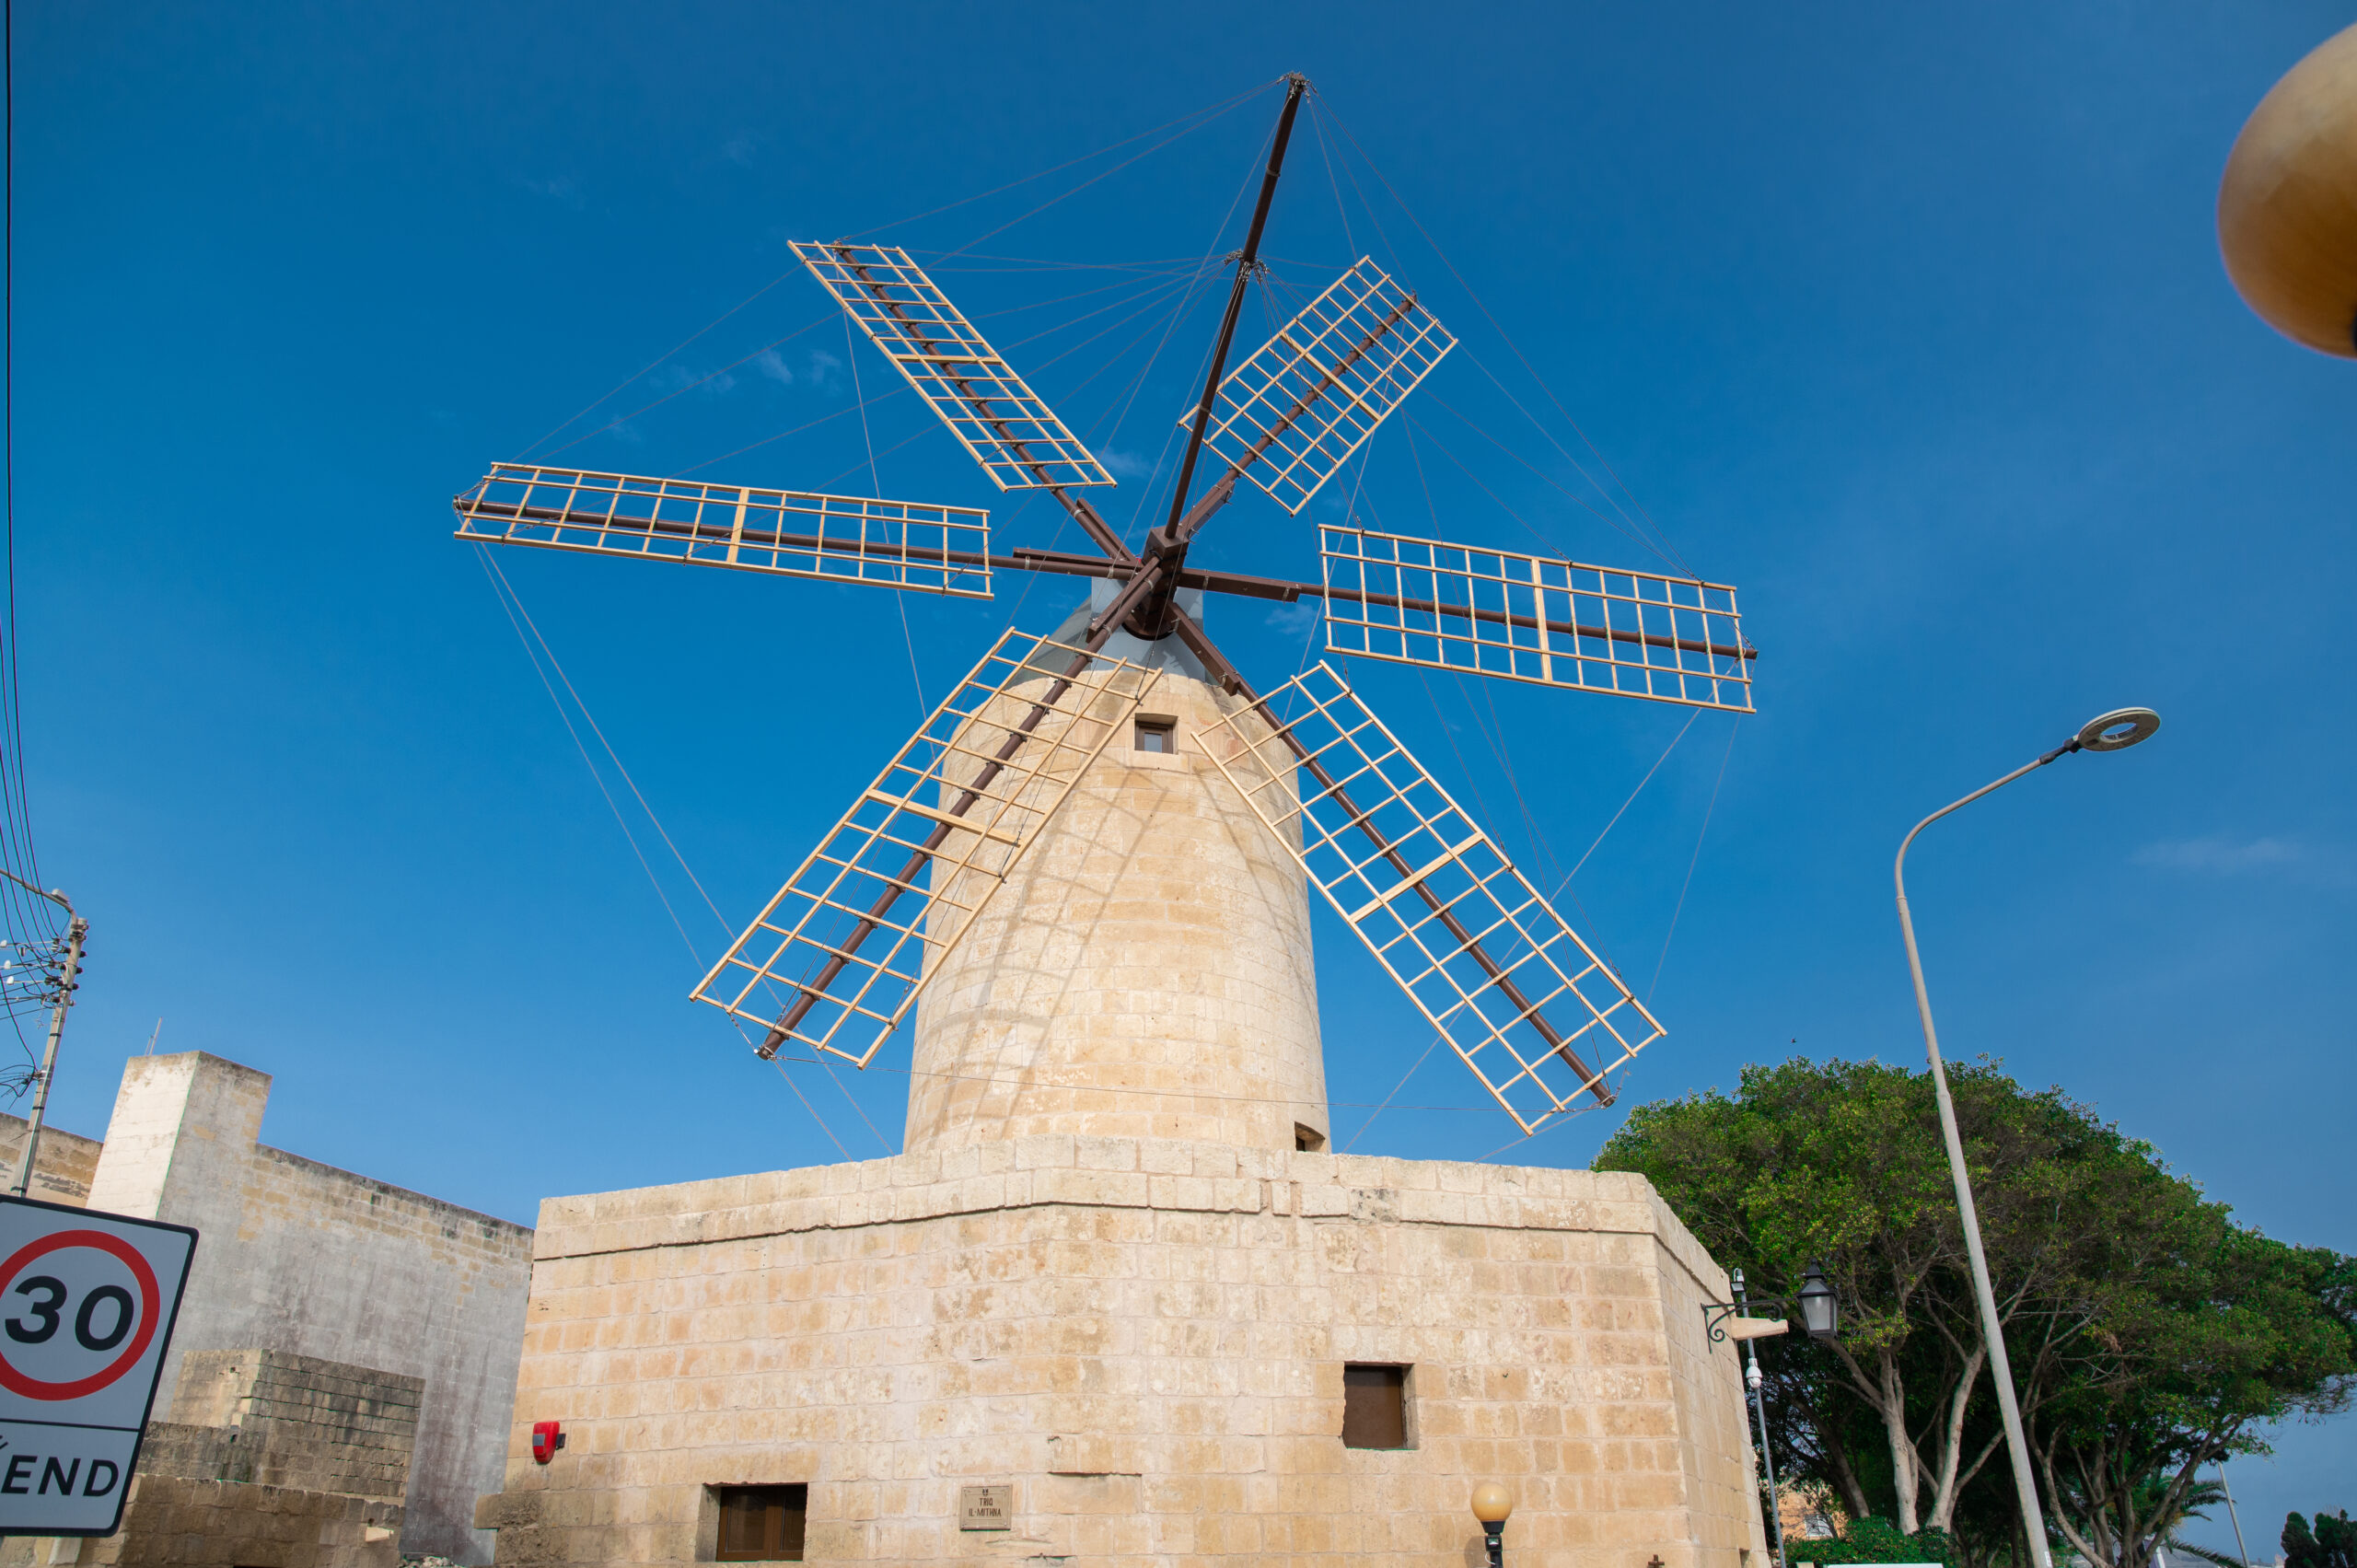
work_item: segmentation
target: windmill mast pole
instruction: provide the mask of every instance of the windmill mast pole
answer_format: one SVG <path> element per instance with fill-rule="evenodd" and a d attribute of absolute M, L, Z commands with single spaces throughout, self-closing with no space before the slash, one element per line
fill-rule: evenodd
<path fill-rule="evenodd" d="M 1297 73 L 1288 76 L 1289 90 L 1272 141 L 1270 159 L 1244 246 L 1238 255 L 1237 271 L 1206 381 L 1193 422 L 1163 535 L 1181 546 L 1176 536 L 1180 519 L 1184 515 L 1191 481 L 1252 271 L 1300 100 L 1308 86 L 1306 77 Z"/>

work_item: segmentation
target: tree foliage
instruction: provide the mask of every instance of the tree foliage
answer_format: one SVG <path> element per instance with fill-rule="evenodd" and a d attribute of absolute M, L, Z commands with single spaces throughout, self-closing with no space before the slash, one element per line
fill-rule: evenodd
<path fill-rule="evenodd" d="M 2029 1093 L 1986 1062 L 1949 1070 L 2003 1330 L 2057 1541 L 2107 1568 L 2148 1568 L 2153 1547 L 2201 1502 L 2194 1469 L 2228 1453 L 2258 1451 L 2264 1423 L 2340 1409 L 2357 1368 L 2357 1262 L 2320 1249 L 2286 1247 L 2242 1227 L 2154 1155 L 2057 1090 Z M 1762 1344 L 1772 1441 L 1781 1473 L 1834 1493 L 1852 1519 L 1887 1514 L 1901 1536 L 1930 1528 L 1953 1532 L 1965 1564 L 2026 1558 L 1930 1076 L 1883 1064 L 1797 1060 L 1747 1069 L 1736 1095 L 1701 1094 L 1640 1107 L 1596 1159 L 1597 1167 L 1643 1173 L 1715 1258 L 1747 1272 L 1755 1294 L 1790 1295 L 1815 1259 L 1843 1298 L 1843 1334 L 1835 1346 Z"/>
<path fill-rule="evenodd" d="M 2298 1513 L 2288 1514 L 2281 1539 L 2286 1568 L 2357 1568 L 2357 1529 L 2345 1510 L 2337 1515 L 2317 1513 L 2313 1529 Z"/>
<path fill-rule="evenodd" d="M 1788 1556 L 1822 1564 L 1941 1563 L 1955 1568 L 1959 1562 L 1956 1546 L 1947 1532 L 1932 1527 L 1908 1535 L 1886 1519 L 1868 1516 L 1852 1521 L 1835 1539 L 1789 1543 Z"/>

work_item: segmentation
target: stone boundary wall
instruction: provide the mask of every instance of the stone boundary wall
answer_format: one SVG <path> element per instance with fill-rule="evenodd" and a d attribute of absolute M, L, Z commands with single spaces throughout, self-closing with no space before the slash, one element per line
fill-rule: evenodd
<path fill-rule="evenodd" d="M 258 1143 L 270 1075 L 200 1052 L 130 1058 L 88 1201 L 91 1208 L 192 1225 L 202 1234 L 162 1386 L 172 1388 L 191 1353 L 265 1347 L 300 1357 L 381 1369 L 423 1382 L 401 1551 L 485 1562 L 492 1542 L 470 1527 L 476 1496 L 498 1485 L 522 1335 L 532 1232 L 528 1228 Z"/>
<path fill-rule="evenodd" d="M 173 1422 L 198 1428 L 225 1429 L 239 1446 L 238 1473 L 170 1469 L 164 1472 L 259 1482 L 267 1485 L 403 1502 L 416 1438 L 422 1379 L 265 1350 L 195 1352 L 185 1357 L 171 1412 Z"/>
<path fill-rule="evenodd" d="M 43 1126 L 34 1175 L 28 1195 L 38 1200 L 75 1207 L 85 1206 L 103 1147 L 101 1142 L 65 1132 L 51 1123 Z M 27 1118 L 0 1112 L 0 1186 L 13 1191 L 14 1177 L 20 1166 L 29 1126 Z"/>

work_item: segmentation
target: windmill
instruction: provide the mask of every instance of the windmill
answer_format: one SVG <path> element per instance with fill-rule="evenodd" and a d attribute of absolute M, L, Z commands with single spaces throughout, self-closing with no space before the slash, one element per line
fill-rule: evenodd
<path fill-rule="evenodd" d="M 1091 766 L 1125 733 L 1149 752 L 1158 744 L 1146 705 L 1159 681 L 1198 679 L 1224 697 L 1199 741 L 1221 778 L 1526 1133 L 1588 1101 L 1612 1104 L 1611 1074 L 1664 1032 L 1655 1016 L 1326 661 L 1263 694 L 1207 635 L 1198 608 L 1205 592 L 1281 602 L 1322 601 L 1329 652 L 1553 687 L 1747 714 L 1750 673 L 1733 589 L 1719 583 L 1320 523 L 1320 581 L 1300 582 L 1203 569 L 1189 563 L 1190 547 L 1246 480 L 1295 517 L 1457 344 L 1420 299 L 1364 256 L 1231 371 L 1228 355 L 1306 80 L 1292 76 L 1200 398 L 1179 421 L 1189 434 L 1167 517 L 1133 552 L 1086 498 L 1115 478 L 907 253 L 888 245 L 795 242 L 794 252 L 1002 492 L 1045 491 L 1077 523 L 1098 554 L 992 547 L 986 509 L 501 463 L 455 501 L 460 539 L 683 563 L 986 599 L 995 573 L 1012 570 L 1094 578 L 1092 604 L 1054 637 L 1006 632 L 877 776 L 691 993 L 763 1032 L 758 1053 L 771 1059 L 787 1043 L 866 1066 L 968 938 Z M 1196 499 L 1193 482 L 1206 454 L 1225 470 Z"/>

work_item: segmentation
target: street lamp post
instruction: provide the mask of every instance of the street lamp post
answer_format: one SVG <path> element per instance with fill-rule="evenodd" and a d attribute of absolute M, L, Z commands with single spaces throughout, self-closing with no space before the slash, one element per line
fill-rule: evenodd
<path fill-rule="evenodd" d="M 1746 1361 L 1744 1376 L 1759 1431 L 1759 1456 L 1766 1481 L 1766 1507 L 1777 1568 L 1788 1568 L 1782 1532 L 1781 1504 L 1770 1446 L 1761 1375 L 1753 1343 L 1747 1338 L 1743 1345 Z M 1732 1281 L 1738 1313 L 1747 1317 L 1749 1308 L 1743 1272 L 1739 1267 L 1733 1272 Z"/>
<path fill-rule="evenodd" d="M 1898 911 L 1926 1045 L 1929 1066 L 1968 1250 L 1971 1274 L 2023 1521 L 2035 1568 L 2053 1568 L 2001 1324 L 1990 1280 L 1967 1165 L 1934 1026 L 1903 879 L 1905 855 L 1914 840 L 1929 824 L 2068 754 L 2083 750 L 2103 752 L 2123 749 L 2149 738 L 2159 728 L 2159 716 L 2149 709 L 2126 707 L 2088 721 L 2071 740 L 1922 819 L 1903 839 L 1893 866 Z"/>
<path fill-rule="evenodd" d="M 1809 1263 L 1802 1289 L 1792 1302 L 1774 1297 L 1755 1304 L 1748 1299 L 1743 1270 L 1736 1268 L 1731 1275 L 1734 1302 L 1701 1304 L 1709 1342 L 1716 1343 L 1729 1337 L 1729 1316 L 1748 1319 L 1752 1306 L 1771 1307 L 1782 1313 L 1799 1310 L 1805 1332 L 1813 1339 L 1827 1343 L 1839 1336 L 1839 1296 L 1824 1278 L 1820 1263 Z M 1759 1456 L 1766 1480 L 1765 1516 L 1771 1532 L 1776 1568 L 1788 1568 L 1781 1521 L 1781 1504 L 1770 1450 L 1762 1377 L 1751 1341 L 1761 1333 L 1782 1333 L 1787 1325 L 1780 1322 L 1772 1327 L 1744 1333 L 1745 1381 L 1759 1430 Z"/>

